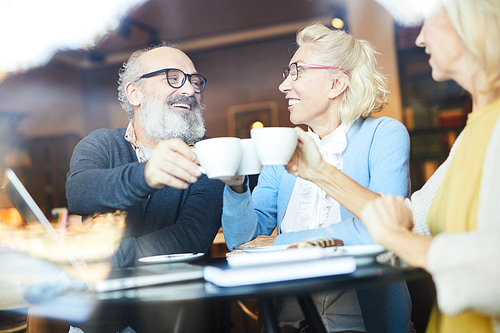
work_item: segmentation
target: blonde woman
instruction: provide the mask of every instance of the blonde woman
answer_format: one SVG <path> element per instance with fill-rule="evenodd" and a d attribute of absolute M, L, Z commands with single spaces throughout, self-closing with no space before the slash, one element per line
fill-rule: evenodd
<path fill-rule="evenodd" d="M 376 242 L 380 243 L 414 266 L 426 268 L 432 276 L 437 289 L 437 301 L 430 319 L 427 332 L 500 332 L 500 178 L 497 173 L 500 160 L 500 7 L 499 0 L 444 0 L 439 9 L 427 17 L 416 42 L 430 57 L 429 62 L 434 80 L 439 81 L 453 79 L 472 95 L 473 108 L 463 131 L 452 148 L 448 158 L 422 188 L 411 196 L 411 200 L 389 196 L 382 197 L 359 186 L 323 161 L 310 138 L 302 133 L 296 154 L 287 167 L 292 173 L 317 183 L 328 193 L 347 205 L 365 224 Z M 343 196 L 340 191 L 356 195 Z"/>
<path fill-rule="evenodd" d="M 285 94 L 292 124 L 306 124 L 309 128 L 307 135 L 318 146 L 324 160 L 333 168 L 337 168 L 372 191 L 404 196 L 409 193 L 409 138 L 406 129 L 400 122 L 386 117 L 374 118 L 371 114 L 380 111 L 386 103 L 388 93 L 386 81 L 379 69 L 373 48 L 365 41 L 356 39 L 343 31 L 332 30 L 320 24 L 314 24 L 300 31 L 297 36 L 298 49 L 283 72 L 284 80 L 278 89 Z M 370 244 L 373 240 L 359 219 L 317 185 L 289 174 L 283 166 L 268 166 L 263 169 L 252 195 L 248 188 L 248 179 L 237 177 L 225 180 L 222 224 L 227 245 L 231 249 L 238 245 L 253 246 L 290 244 L 308 238 L 329 236 L 341 239 L 345 245 Z M 364 290 L 339 290 L 314 295 L 314 300 L 328 332 L 409 332 L 411 327 L 410 314 L 410 303 L 406 285 L 402 283 L 383 288 Z M 281 324 L 299 328 L 303 317 L 298 305 L 290 298 L 284 302 L 280 317 Z M 276 237 L 270 236 L 275 227 L 279 233 Z"/>

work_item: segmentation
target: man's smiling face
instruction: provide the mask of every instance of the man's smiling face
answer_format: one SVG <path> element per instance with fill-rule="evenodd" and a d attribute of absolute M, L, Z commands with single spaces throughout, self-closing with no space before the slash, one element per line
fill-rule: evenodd
<path fill-rule="evenodd" d="M 181 88 L 174 88 L 169 84 L 165 72 L 145 79 L 142 85 L 138 119 L 143 130 L 146 141 L 155 142 L 172 138 L 179 138 L 191 145 L 203 137 L 205 130 L 202 114 L 204 107 L 201 103 L 201 94 L 196 94 L 193 86 L 187 78 Z M 191 60 L 180 50 L 168 47 L 161 47 L 147 52 L 140 56 L 144 74 L 166 68 L 176 68 L 187 74 L 195 74 L 196 70 Z"/>

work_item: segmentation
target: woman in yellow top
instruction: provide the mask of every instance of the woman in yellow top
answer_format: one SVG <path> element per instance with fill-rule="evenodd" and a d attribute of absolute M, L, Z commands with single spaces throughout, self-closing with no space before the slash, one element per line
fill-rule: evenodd
<path fill-rule="evenodd" d="M 437 289 L 437 305 L 433 310 L 427 332 L 500 332 L 500 121 L 498 116 L 500 112 L 500 0 L 442 0 L 438 10 L 427 17 L 415 43 L 429 53 L 433 79 L 439 81 L 453 79 L 472 95 L 473 109 L 463 131 L 452 148 L 449 156 L 421 190 L 414 193 L 409 200 L 376 194 L 359 185 L 322 160 L 313 142 L 299 129 L 299 143 L 295 154 L 287 167 L 292 174 L 313 181 L 362 220 L 374 239 L 412 265 L 426 268 L 432 276 Z"/>

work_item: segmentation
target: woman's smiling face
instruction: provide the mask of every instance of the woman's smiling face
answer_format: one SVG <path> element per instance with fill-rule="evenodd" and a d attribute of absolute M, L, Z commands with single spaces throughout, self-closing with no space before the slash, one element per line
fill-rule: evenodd
<path fill-rule="evenodd" d="M 328 96 L 331 86 L 335 82 L 331 73 L 328 69 L 300 68 L 300 64 L 319 64 L 323 65 L 323 61 L 319 57 L 312 43 L 306 43 L 299 48 L 289 63 L 298 63 L 298 79 L 293 81 L 290 74 L 279 86 L 280 91 L 284 93 L 288 103 L 288 109 L 290 113 L 290 121 L 294 124 L 304 124 L 309 126 L 314 130 L 316 124 L 324 124 L 329 123 L 333 120 L 328 118 L 332 116 L 328 111 L 332 105 L 332 101 Z"/>

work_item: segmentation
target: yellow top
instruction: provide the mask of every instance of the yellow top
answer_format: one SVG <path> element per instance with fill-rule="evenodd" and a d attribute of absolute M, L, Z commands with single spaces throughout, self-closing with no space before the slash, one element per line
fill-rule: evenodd
<path fill-rule="evenodd" d="M 442 232 L 463 232 L 476 229 L 480 185 L 483 162 L 487 146 L 497 118 L 500 112 L 500 98 L 494 102 L 481 109 L 469 114 L 466 126 L 463 131 L 461 140 L 454 156 L 445 175 L 442 183 L 431 206 L 428 217 L 428 224 L 432 235 L 436 235 Z M 457 316 L 445 316 L 435 305 L 433 309 L 427 330 L 428 333 L 487 332 L 493 332 L 489 317 L 469 310 Z"/>

